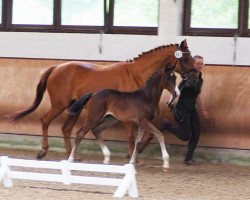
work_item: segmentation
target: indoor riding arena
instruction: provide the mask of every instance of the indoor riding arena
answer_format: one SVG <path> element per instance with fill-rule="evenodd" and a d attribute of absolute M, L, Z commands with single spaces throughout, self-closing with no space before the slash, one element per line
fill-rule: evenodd
<path fill-rule="evenodd" d="M 130 199 L 175 200 L 250 200 L 250 46 L 250 0 L 88 0 L 0 0 L 0 194 L 0 200 L 27 200 L 36 199 L 47 200 L 98 199 L 102 200 L 116 198 Z M 174 135 L 169 127 L 175 126 L 180 131 L 186 119 L 179 106 L 186 92 L 200 84 L 194 100 L 194 109 L 190 118 L 191 135 L 185 130 L 182 134 L 188 134 L 185 142 Z M 200 136 L 195 144 L 195 127 L 200 127 Z M 197 54 L 205 67 L 197 69 Z M 190 145 L 194 145 L 191 157 L 187 159 Z M 198 121 L 194 121 L 194 116 L 198 116 Z M 173 102 L 169 103 L 172 96 Z"/>

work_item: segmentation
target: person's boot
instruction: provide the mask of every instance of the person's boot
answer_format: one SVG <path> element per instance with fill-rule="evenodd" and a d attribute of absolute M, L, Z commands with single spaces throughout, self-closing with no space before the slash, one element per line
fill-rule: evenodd
<path fill-rule="evenodd" d="M 186 159 L 185 157 L 184 162 L 184 164 L 187 165 L 195 165 L 195 161 L 191 158 L 192 159 Z"/>

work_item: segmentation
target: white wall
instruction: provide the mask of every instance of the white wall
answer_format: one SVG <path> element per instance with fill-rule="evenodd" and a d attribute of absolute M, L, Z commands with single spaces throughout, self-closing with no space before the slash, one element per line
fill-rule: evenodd
<path fill-rule="evenodd" d="M 103 34 L 102 44 L 100 44 L 100 34 L 56 33 L 44 33 L 10 32 L 0 32 L 0 57 L 37 58 L 66 59 L 75 60 L 73 59 L 88 60 L 122 60 L 131 59 L 135 57 L 140 53 L 161 45 L 172 43 L 180 43 L 183 39 L 187 39 L 192 55 L 199 54 L 204 56 L 207 64 L 222 64 L 233 65 L 234 37 L 201 37 L 181 36 L 182 22 L 183 0 L 160 0 L 160 10 L 159 33 L 157 36 L 136 35 L 125 35 Z M 250 38 L 241 38 L 243 37 L 237 39 L 236 49 L 237 49 L 236 65 L 250 65 L 250 60 L 249 56 L 250 52 Z M 102 48 L 102 53 L 99 52 L 99 44 Z"/>

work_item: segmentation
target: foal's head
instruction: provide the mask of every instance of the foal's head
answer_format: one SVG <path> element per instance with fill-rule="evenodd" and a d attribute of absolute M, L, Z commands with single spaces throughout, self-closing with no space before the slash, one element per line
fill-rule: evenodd
<path fill-rule="evenodd" d="M 176 74 L 175 76 L 173 69 L 174 71 L 175 66 L 171 66 L 167 64 L 168 65 L 165 65 L 162 71 L 162 77 L 161 79 L 163 88 L 168 90 L 173 96 L 176 96 L 176 90 L 175 92 L 176 84 Z"/>

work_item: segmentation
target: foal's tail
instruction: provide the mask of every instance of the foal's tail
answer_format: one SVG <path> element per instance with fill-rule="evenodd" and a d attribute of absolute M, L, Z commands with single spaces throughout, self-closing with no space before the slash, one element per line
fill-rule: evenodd
<path fill-rule="evenodd" d="M 45 90 L 46 90 L 47 80 L 52 71 L 54 70 L 56 66 L 52 66 L 43 73 L 37 86 L 36 92 L 36 96 L 32 105 L 28 108 L 24 110 L 18 111 L 12 114 L 4 116 L 10 120 L 8 121 L 14 122 L 19 120 L 31 113 L 38 107 L 41 102 L 42 101 Z"/>
<path fill-rule="evenodd" d="M 89 93 L 83 96 L 78 100 L 77 100 L 70 106 L 68 110 L 69 114 L 73 115 L 78 113 L 82 111 L 83 108 L 88 101 L 91 97 L 94 94 Z"/>

